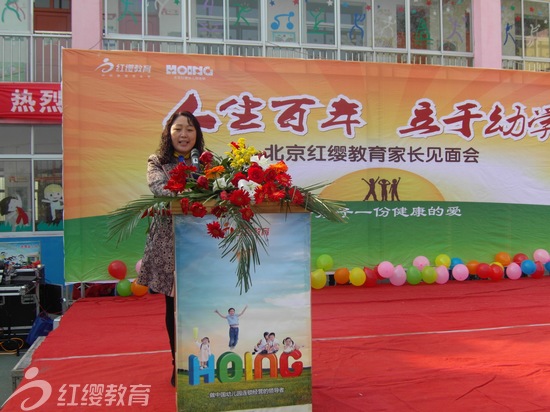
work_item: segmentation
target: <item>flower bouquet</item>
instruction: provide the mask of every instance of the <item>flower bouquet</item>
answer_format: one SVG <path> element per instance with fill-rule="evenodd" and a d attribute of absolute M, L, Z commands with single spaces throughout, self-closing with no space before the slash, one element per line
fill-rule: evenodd
<path fill-rule="evenodd" d="M 291 212 L 293 207 L 298 207 L 336 222 L 345 222 L 341 203 L 320 198 L 313 193 L 325 185 L 319 184 L 304 188 L 294 186 L 286 164 L 282 161 L 272 162 L 265 154 L 246 144 L 245 139 L 243 138 L 229 144 L 231 150 L 225 153 L 227 157 L 221 157 L 208 151 L 203 152 L 199 159 L 202 171 L 198 171 L 195 167 L 180 163 L 171 171 L 170 178 L 165 188 L 170 190 L 175 195 L 165 197 L 143 196 L 110 213 L 109 238 L 117 238 L 118 243 L 130 235 L 142 218 L 162 218 L 171 214 L 175 207 L 181 209 L 181 213 L 201 218 L 208 214 L 214 215 L 216 220 L 206 224 L 206 230 L 209 235 L 219 240 L 219 246 L 224 257 L 230 254 L 232 262 L 237 261 L 237 285 L 247 293 L 252 284 L 250 271 L 253 266 L 260 265 L 258 247 L 267 250 L 267 242 L 263 236 L 262 221 L 265 221 L 260 212 L 261 204 L 277 204 L 280 212 Z"/>

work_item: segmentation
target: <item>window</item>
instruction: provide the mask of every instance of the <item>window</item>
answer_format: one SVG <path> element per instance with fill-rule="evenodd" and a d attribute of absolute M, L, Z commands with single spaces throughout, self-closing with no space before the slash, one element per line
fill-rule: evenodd
<path fill-rule="evenodd" d="M 275 2 L 267 8 L 267 22 L 266 22 L 268 33 L 267 41 L 275 43 L 299 43 L 299 31 L 300 27 L 299 10 L 300 10 L 298 2 Z"/>
<path fill-rule="evenodd" d="M 30 33 L 32 26 L 32 0 L 21 0 L 17 1 L 4 1 L 0 3 L 0 12 L 1 16 L 0 25 L 0 33 L 3 32 L 15 33 L 19 32 L 26 33 Z"/>
<path fill-rule="evenodd" d="M 194 24 L 192 28 L 192 37 L 214 39 L 223 39 L 224 25 L 223 0 L 196 0 L 193 2 L 195 14 Z"/>
<path fill-rule="evenodd" d="M 259 18 L 260 12 L 259 0 L 241 0 L 234 3 L 230 2 L 228 7 L 229 13 L 229 39 L 252 41 L 261 41 L 261 26 Z"/>
<path fill-rule="evenodd" d="M 62 150 L 61 125 L 22 125 L 0 124 L 0 133 L 3 137 L 0 141 L 0 232 L 7 232 L 58 231 L 63 230 Z"/>
<path fill-rule="evenodd" d="M 340 2 L 340 27 L 341 45 L 346 46 L 355 46 L 372 47 L 372 15 L 373 13 L 371 0 L 363 1 L 353 0 L 346 2 Z"/>
<path fill-rule="evenodd" d="M 306 29 L 304 42 L 308 44 L 335 45 L 335 29 L 334 6 L 334 2 L 330 1 L 314 0 L 310 0 L 306 2 L 305 11 L 305 23 Z"/>

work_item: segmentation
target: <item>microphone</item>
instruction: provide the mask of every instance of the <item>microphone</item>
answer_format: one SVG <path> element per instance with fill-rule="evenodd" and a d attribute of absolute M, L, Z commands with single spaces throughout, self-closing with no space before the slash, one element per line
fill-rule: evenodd
<path fill-rule="evenodd" d="M 200 170 L 200 164 L 199 160 L 200 154 L 198 149 L 197 148 L 193 148 L 190 153 L 192 166 L 194 166 L 198 173 Z"/>

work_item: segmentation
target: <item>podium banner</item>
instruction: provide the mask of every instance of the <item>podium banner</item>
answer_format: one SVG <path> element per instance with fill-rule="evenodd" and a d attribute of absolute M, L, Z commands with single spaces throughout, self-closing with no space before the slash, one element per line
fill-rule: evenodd
<path fill-rule="evenodd" d="M 295 411 L 311 411 L 311 311 L 310 288 L 310 213 L 265 213 L 261 231 L 267 242 L 267 250 L 260 251 L 260 263 L 252 273 L 252 287 L 245 293 L 240 291 L 235 274 L 236 262 L 231 262 L 231 256 L 222 257 L 216 240 L 206 233 L 206 224 L 212 221 L 213 217 L 198 218 L 186 215 L 174 215 L 176 271 L 177 390 L 179 411 L 216 410 L 284 410 L 288 407 Z M 267 346 L 261 342 L 267 332 Z M 235 318 L 227 319 L 233 309 Z"/>

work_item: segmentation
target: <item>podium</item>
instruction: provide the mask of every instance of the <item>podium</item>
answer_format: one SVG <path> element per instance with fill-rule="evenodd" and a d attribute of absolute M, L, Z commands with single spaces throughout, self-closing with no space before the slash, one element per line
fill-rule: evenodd
<path fill-rule="evenodd" d="M 173 212 L 175 240 L 176 280 L 176 351 L 178 411 L 214 410 L 218 411 L 241 410 L 273 410 L 312 411 L 311 393 L 311 350 L 310 225 L 310 213 L 302 209 L 279 212 L 278 206 L 268 205 L 256 210 L 262 223 L 259 233 L 266 239 L 266 250 L 259 246 L 260 263 L 251 269 L 251 288 L 245 293 L 237 284 L 236 270 L 237 264 L 230 255 L 222 257 L 218 239 L 214 239 L 207 233 L 206 224 L 216 219 L 211 215 L 198 218 Z M 274 334 L 279 346 L 275 353 L 255 353 L 254 349 L 266 332 Z M 233 308 L 238 320 L 238 331 L 233 330 L 226 317 Z M 295 346 L 282 344 L 291 339 Z"/>

